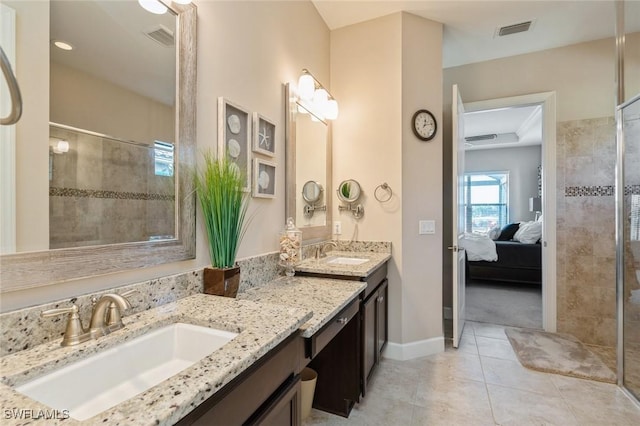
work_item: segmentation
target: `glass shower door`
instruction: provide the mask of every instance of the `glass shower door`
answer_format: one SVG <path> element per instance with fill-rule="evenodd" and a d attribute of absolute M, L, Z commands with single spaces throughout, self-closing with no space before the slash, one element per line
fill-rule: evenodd
<path fill-rule="evenodd" d="M 623 243 L 622 284 L 619 297 L 619 302 L 622 306 L 622 370 L 619 379 L 620 384 L 638 399 L 640 399 L 640 94 L 621 106 L 618 111 L 619 128 L 618 137 L 621 144 L 623 158 L 622 183 L 624 187 L 622 226 Z"/>

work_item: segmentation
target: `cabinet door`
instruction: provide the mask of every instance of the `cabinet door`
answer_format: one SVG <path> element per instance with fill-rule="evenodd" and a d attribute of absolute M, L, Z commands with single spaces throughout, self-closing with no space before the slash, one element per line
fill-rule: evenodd
<path fill-rule="evenodd" d="M 388 285 L 388 280 L 385 279 L 378 290 L 376 296 L 376 306 L 377 304 L 376 315 L 377 330 L 376 337 L 376 362 L 381 359 L 381 354 L 388 340 Z"/>
<path fill-rule="evenodd" d="M 363 338 L 363 359 L 363 381 L 364 379 L 363 395 L 370 374 L 376 362 L 376 323 L 377 293 L 373 293 L 367 301 L 363 303 L 363 330 L 362 340 Z"/>
<path fill-rule="evenodd" d="M 274 426 L 299 426 L 301 423 L 301 385 L 300 376 L 297 376 L 294 381 L 276 395 L 271 403 L 266 406 L 262 410 L 246 423 L 248 425 Z"/>

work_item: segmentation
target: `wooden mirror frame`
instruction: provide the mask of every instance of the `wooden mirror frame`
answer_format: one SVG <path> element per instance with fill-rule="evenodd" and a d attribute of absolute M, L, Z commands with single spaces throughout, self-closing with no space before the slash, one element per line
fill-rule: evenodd
<path fill-rule="evenodd" d="M 290 84 L 286 83 L 284 86 L 285 108 L 285 135 L 286 157 L 286 175 L 285 179 L 286 193 L 285 216 L 287 218 L 291 217 L 295 219 L 296 215 L 296 208 L 304 208 L 296 205 L 296 196 L 300 193 L 297 188 L 296 175 L 296 129 L 295 116 L 297 113 L 297 104 L 291 93 Z M 298 228 L 302 231 L 302 235 L 303 243 L 308 244 L 331 239 L 332 205 L 332 197 L 326 196 L 326 220 L 324 226 L 306 227 L 301 227 L 297 224 Z M 331 126 L 328 122 L 326 146 L 327 151 L 326 160 L 326 180 L 324 189 L 326 194 L 330 194 L 332 185 L 332 147 Z"/>
<path fill-rule="evenodd" d="M 0 256 L 0 293 L 22 290 L 30 288 L 46 286 L 70 280 L 147 267 L 195 258 L 195 198 L 193 194 L 193 182 L 190 169 L 195 166 L 196 134 L 196 23 L 197 8 L 192 4 L 183 6 L 173 2 L 169 7 L 174 11 L 177 17 L 177 30 L 176 115 L 176 141 L 178 156 L 178 163 L 176 169 L 176 218 L 177 239 L 161 241 L 149 241 L 21 253 Z"/>

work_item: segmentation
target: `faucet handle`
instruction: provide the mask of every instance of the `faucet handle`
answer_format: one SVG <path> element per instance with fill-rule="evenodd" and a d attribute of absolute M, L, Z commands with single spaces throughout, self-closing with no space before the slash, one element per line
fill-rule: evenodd
<path fill-rule="evenodd" d="M 125 325 L 122 322 L 122 317 L 121 312 L 118 306 L 114 302 L 110 302 L 109 308 L 107 312 L 106 324 L 109 328 L 109 326 L 117 325 L 117 328 L 121 328 Z M 140 291 L 136 289 L 133 289 L 119 294 L 126 299 L 130 305 L 129 297 L 134 294 Z"/>
<path fill-rule="evenodd" d="M 77 305 L 73 304 L 71 307 L 51 309 L 41 312 L 41 317 L 46 318 L 68 313 L 68 318 L 64 335 L 60 346 L 70 346 L 85 342 L 90 339 L 90 335 L 86 333 L 82 326 Z"/>

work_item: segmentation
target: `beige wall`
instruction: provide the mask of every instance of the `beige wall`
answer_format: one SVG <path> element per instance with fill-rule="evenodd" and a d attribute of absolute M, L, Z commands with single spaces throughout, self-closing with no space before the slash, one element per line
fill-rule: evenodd
<path fill-rule="evenodd" d="M 403 343 L 419 341 L 443 335 L 441 310 L 442 306 L 442 270 L 442 212 L 440 204 L 442 197 L 442 173 L 440 160 L 442 156 L 442 131 L 438 132 L 433 140 L 427 143 L 419 141 L 411 131 L 411 118 L 416 110 L 426 108 L 433 113 L 438 123 L 442 123 L 441 107 L 442 103 L 442 64 L 441 51 L 443 25 L 406 13 L 403 16 L 402 39 L 402 210 L 403 270 L 402 284 L 403 292 Z M 433 235 L 418 235 L 418 221 L 435 220 L 437 232 Z"/>
<path fill-rule="evenodd" d="M 393 257 L 389 265 L 389 327 L 390 341 L 402 342 L 402 196 L 402 115 L 402 78 L 401 31 L 402 19 L 399 13 L 374 20 L 331 31 L 331 89 L 340 106 L 340 117 L 333 124 L 333 178 L 334 186 L 347 179 L 355 179 L 360 183 L 363 192 L 360 200 L 365 208 L 364 216 L 358 221 L 349 213 L 338 211 L 339 200 L 334 203 L 333 220 L 342 222 L 342 239 L 350 241 L 357 227 L 357 239 L 391 241 Z M 381 205 L 374 200 L 373 193 L 375 187 L 386 181 L 394 191 L 394 198 L 389 202 Z"/>
<path fill-rule="evenodd" d="M 48 103 L 49 85 L 48 65 L 49 61 L 49 2 L 2 1 L 16 11 L 16 76 L 20 85 L 23 102 L 23 114 L 16 128 L 16 251 L 33 251 L 47 249 L 49 245 L 49 230 L 48 215 L 42 213 L 48 211 L 48 179 L 49 107 Z M 42 183 L 34 186 L 33 181 Z"/>
<path fill-rule="evenodd" d="M 341 114 L 333 127 L 333 180 L 336 184 L 346 179 L 357 179 L 364 190 L 361 200 L 365 208 L 364 218 L 356 221 L 351 214 L 334 209 L 334 219 L 342 222 L 342 239 L 383 240 L 392 241 L 393 257 L 389 269 L 389 329 L 391 342 L 400 344 L 425 340 L 442 335 L 441 304 L 441 214 L 439 204 L 441 197 L 441 133 L 430 143 L 419 143 L 410 130 L 410 119 L 416 109 L 429 108 L 440 121 L 442 71 L 441 66 L 441 25 L 406 13 L 399 13 L 335 30 L 331 34 L 331 90 L 340 103 Z M 378 203 L 374 197 L 374 188 L 386 181 L 395 193 L 388 203 Z M 436 219 L 436 235 L 417 236 L 418 219 Z"/>
<path fill-rule="evenodd" d="M 284 140 L 284 109 L 283 82 L 296 82 L 302 67 L 308 68 L 322 81 L 329 84 L 329 31 L 311 2 L 246 2 L 194 1 L 198 8 L 197 129 L 198 150 L 215 149 L 217 140 L 217 98 L 222 95 L 252 111 L 257 111 L 273 120 L 276 125 L 276 161 L 278 165 L 276 199 L 253 199 L 249 210 L 256 213 L 239 251 L 240 258 L 277 250 L 277 235 L 284 226 L 284 167 L 285 163 Z M 197 260 L 170 264 L 112 275 L 78 280 L 32 291 L 3 294 L 2 303 L 3 311 L 120 285 L 194 269 L 209 264 L 209 259 L 202 221 L 197 221 Z M 48 73 L 44 74 L 35 95 L 37 102 L 47 105 Z M 48 127 L 45 119 L 41 138 L 45 155 L 48 142 Z M 37 169 L 46 183 L 46 156 L 45 162 Z M 49 204 L 45 204 L 39 211 L 47 211 Z M 48 229 L 42 232 L 48 241 Z M 48 43 L 46 57 L 48 62 Z"/>

